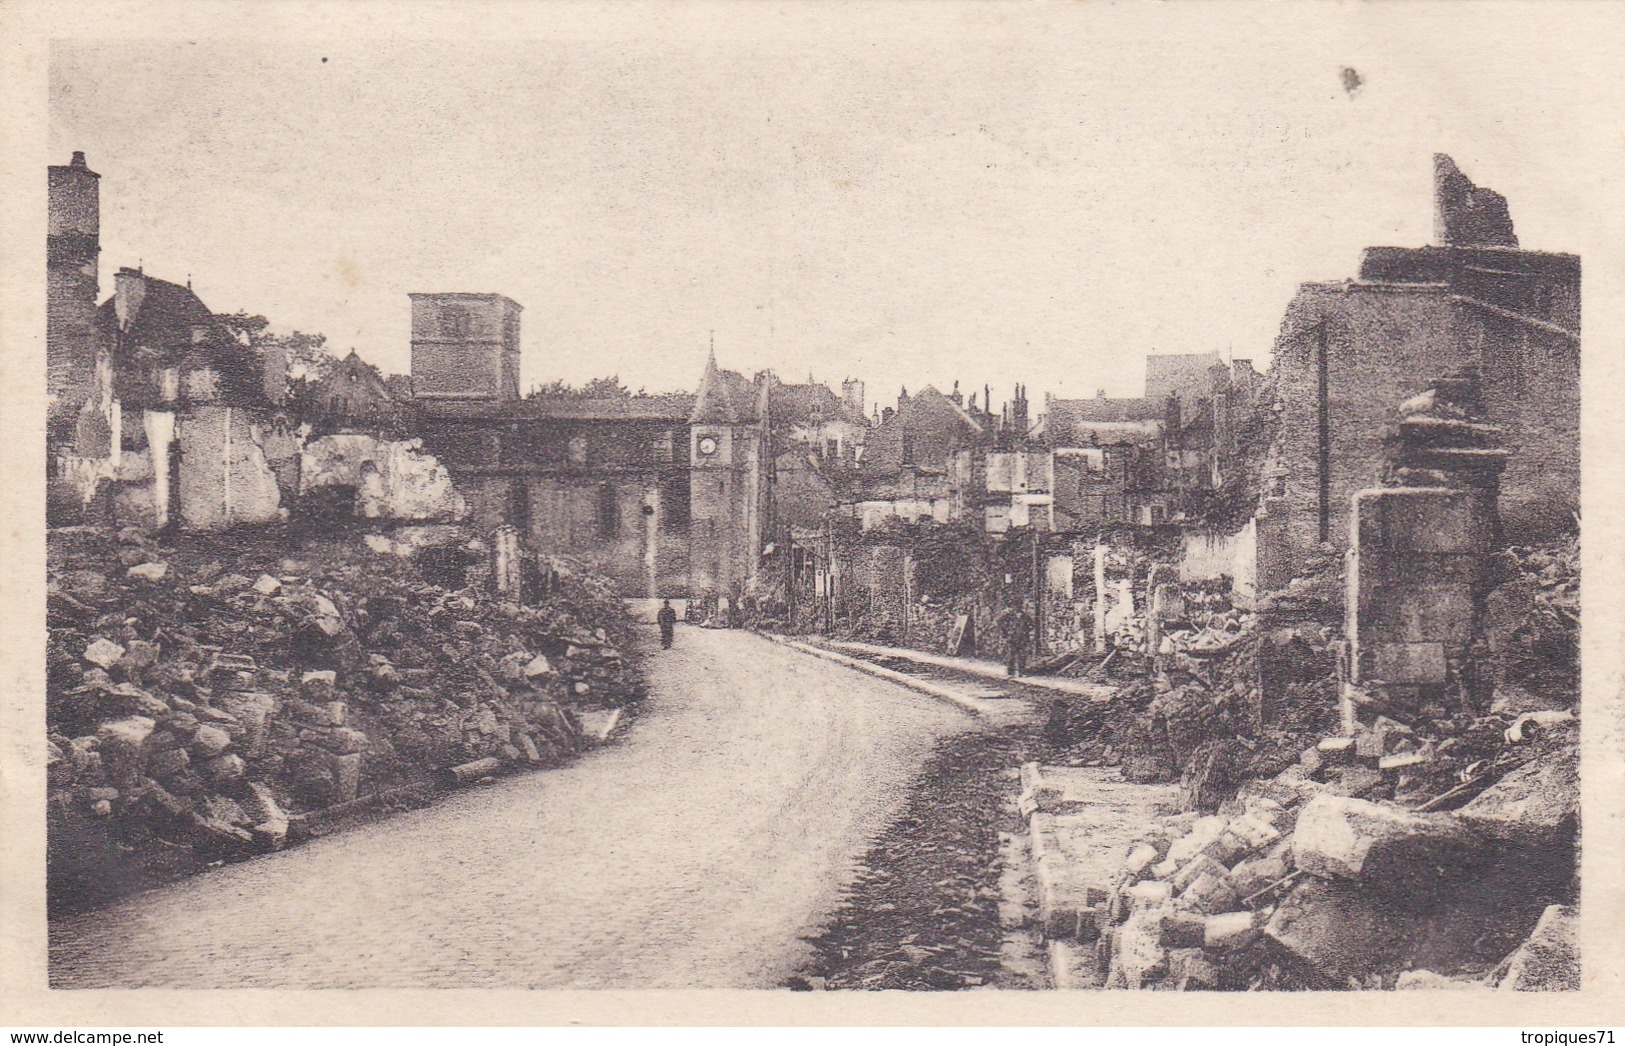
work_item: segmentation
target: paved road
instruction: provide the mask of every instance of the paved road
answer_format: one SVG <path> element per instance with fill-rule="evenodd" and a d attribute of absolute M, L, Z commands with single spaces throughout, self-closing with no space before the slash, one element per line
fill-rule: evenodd
<path fill-rule="evenodd" d="M 537 988 L 768 987 L 795 970 L 809 951 L 802 941 L 836 905 L 856 860 L 894 812 L 935 738 L 975 727 L 973 717 L 921 694 L 779 647 L 750 634 L 680 628 L 676 649 L 652 655 L 652 695 L 627 734 L 565 768 L 513 777 L 304 847 L 227 867 L 52 926 L 52 986 L 295 988 L 427 986 Z"/>

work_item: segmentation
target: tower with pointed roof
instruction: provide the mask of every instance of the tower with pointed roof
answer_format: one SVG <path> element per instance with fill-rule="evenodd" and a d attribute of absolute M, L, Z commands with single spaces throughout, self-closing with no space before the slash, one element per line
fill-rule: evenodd
<path fill-rule="evenodd" d="M 762 480 L 766 455 L 767 402 L 773 382 L 770 375 L 753 381 L 736 372 L 718 368 L 714 351 L 709 354 L 690 419 L 690 589 L 693 596 L 735 600 L 754 590 L 761 548 L 767 486 Z"/>

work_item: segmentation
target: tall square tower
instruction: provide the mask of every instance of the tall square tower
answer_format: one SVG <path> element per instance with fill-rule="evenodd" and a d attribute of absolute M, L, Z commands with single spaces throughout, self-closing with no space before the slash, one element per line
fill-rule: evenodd
<path fill-rule="evenodd" d="M 520 305 L 503 295 L 479 293 L 411 293 L 412 314 L 412 382 L 414 398 L 421 401 L 511 401 L 519 399 L 520 335 Z"/>

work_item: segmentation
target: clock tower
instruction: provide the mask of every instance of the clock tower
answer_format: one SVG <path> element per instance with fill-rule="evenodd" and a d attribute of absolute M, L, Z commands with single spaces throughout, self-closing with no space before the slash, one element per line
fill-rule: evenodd
<path fill-rule="evenodd" d="M 737 373 L 718 369 L 713 351 L 707 362 L 690 419 L 690 596 L 735 601 L 754 587 L 760 543 L 761 499 L 766 491 L 761 481 L 762 431 L 767 416 L 761 402 L 766 390 Z"/>

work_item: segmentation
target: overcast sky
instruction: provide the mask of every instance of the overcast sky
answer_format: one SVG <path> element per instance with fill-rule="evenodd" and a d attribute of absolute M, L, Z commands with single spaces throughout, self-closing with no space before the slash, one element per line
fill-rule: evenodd
<path fill-rule="evenodd" d="M 722 365 L 794 379 L 864 377 L 872 400 L 926 385 L 993 385 L 999 402 L 1015 381 L 1062 395 L 1139 394 L 1145 353 L 1215 351 L 1265 363 L 1284 308 L 1298 282 L 1353 276 L 1361 247 L 1429 242 L 1431 154 L 1450 151 L 1468 176 L 1505 194 L 1524 246 L 1578 252 L 1587 234 L 1576 199 L 1603 199 L 1562 116 L 1592 89 L 1564 50 L 1586 25 L 1563 37 L 1516 32 L 1521 11 L 1460 4 L 1459 34 L 1415 31 L 1404 4 L 1298 7 L 1291 27 L 1250 7 L 1109 5 L 966 7 L 900 4 L 889 20 L 840 19 L 837 6 L 790 8 L 721 39 L 678 17 L 603 34 L 554 31 L 537 39 L 420 41 L 377 38 L 59 42 L 52 52 L 49 142 L 54 163 L 81 149 L 102 177 L 102 292 L 122 264 L 193 285 L 212 310 L 265 313 L 277 328 L 318 331 L 394 373 L 409 368 L 408 291 L 499 291 L 523 304 L 524 384 L 613 374 L 652 391 L 694 388 L 712 330 Z"/>

